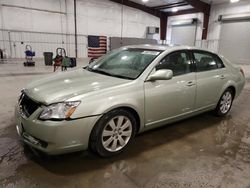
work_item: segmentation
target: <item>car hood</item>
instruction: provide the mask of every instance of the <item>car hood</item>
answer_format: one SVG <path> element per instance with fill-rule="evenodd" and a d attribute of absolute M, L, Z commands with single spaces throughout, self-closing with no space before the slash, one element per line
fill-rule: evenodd
<path fill-rule="evenodd" d="M 73 97 L 94 91 L 100 90 L 119 85 L 131 82 L 131 80 L 129 80 L 108 76 L 100 74 L 87 71 L 88 70 L 80 69 L 79 70 L 59 73 L 55 75 L 32 82 L 26 87 L 24 91 L 29 97 L 33 99 L 44 104 L 49 104 L 64 101 Z"/>

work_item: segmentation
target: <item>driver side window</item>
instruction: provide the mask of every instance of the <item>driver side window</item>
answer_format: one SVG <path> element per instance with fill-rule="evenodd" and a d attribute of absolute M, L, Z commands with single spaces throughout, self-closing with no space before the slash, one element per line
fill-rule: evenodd
<path fill-rule="evenodd" d="M 188 55 L 186 51 L 178 51 L 170 54 L 163 58 L 159 64 L 155 67 L 156 71 L 158 70 L 165 69 L 169 69 L 173 71 L 173 76 L 176 76 L 186 74 L 190 72 L 191 72 L 191 62 Z"/>

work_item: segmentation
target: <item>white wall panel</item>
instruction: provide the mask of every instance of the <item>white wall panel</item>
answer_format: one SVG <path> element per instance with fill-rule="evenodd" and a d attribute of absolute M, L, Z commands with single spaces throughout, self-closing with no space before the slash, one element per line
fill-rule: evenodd
<path fill-rule="evenodd" d="M 4 39 L 3 37 L 3 33 L 1 32 L 4 32 L 0 30 L 0 44 L 2 44 Z"/>
<path fill-rule="evenodd" d="M 116 3 L 113 3 L 107 0 L 99 1 L 101 0 L 82 0 L 77 2 L 77 9 L 78 31 L 79 34 L 90 35 L 100 35 L 115 36 L 117 37 L 121 36 L 122 14 L 122 6 Z M 136 37 L 145 38 L 146 28 L 148 26 L 152 26 L 159 27 L 160 22 L 159 18 L 157 18 L 148 14 L 129 7 L 123 6 L 123 30 L 124 37 Z M 73 1 L 68 1 L 67 5 L 68 11 L 68 16 L 69 32 L 72 33 L 74 32 L 74 24 L 72 23 L 73 17 Z M 135 25 L 138 26 L 140 27 L 134 27 Z M 133 27 L 133 30 L 129 29 Z"/>
<path fill-rule="evenodd" d="M 65 1 L 63 0 L 30 0 L 32 8 L 43 9 L 53 11 L 57 11 L 61 12 L 59 11 L 65 12 Z M 60 4 L 61 1 L 61 6 Z"/>
<path fill-rule="evenodd" d="M 31 31 L 33 30 L 32 25 L 32 15 L 30 10 L 23 9 L 10 7 L 4 7 L 4 6 L 2 7 L 3 15 L 4 29 L 17 30 L 27 30 Z"/>
<path fill-rule="evenodd" d="M 4 29 L 17 30 L 46 32 L 66 32 L 66 16 L 63 14 L 45 12 L 33 10 L 24 9 L 20 8 L 8 7 L 3 6 L 2 8 L 3 14 Z"/>
<path fill-rule="evenodd" d="M 3 44 L 8 47 L 9 54 L 11 51 L 14 57 L 24 57 L 24 48 L 26 44 L 31 44 L 36 53 L 36 57 L 43 57 L 43 51 L 51 51 L 55 52 L 56 48 L 61 46 L 65 47 L 70 56 L 74 56 L 75 53 L 74 24 L 73 0 L 66 0 L 0 0 L 0 3 L 15 6 L 22 6 L 20 7 L 14 7 L 2 6 L 0 17 L 0 29 L 11 30 L 11 50 L 9 49 L 8 32 L 4 32 L 5 35 Z M 78 49 L 79 57 L 87 57 L 87 35 L 104 35 L 110 37 L 121 37 L 122 13 L 123 8 L 123 37 L 127 37 L 146 38 L 146 28 L 149 26 L 159 27 L 160 23 L 159 17 L 157 18 L 144 12 L 112 2 L 108 0 L 77 0 L 77 18 L 78 34 L 80 35 L 78 38 Z M 62 14 L 49 12 L 47 11 L 65 12 L 68 14 Z M 49 11 L 30 10 L 33 9 L 38 9 L 47 10 Z M 27 9 L 20 8 L 22 7 L 27 7 Z M 12 32 L 16 30 L 21 32 Z M 57 34 L 49 34 L 51 33 L 59 33 Z M 24 45 L 20 43 L 24 41 Z M 66 38 L 66 33 L 68 34 Z"/>
<path fill-rule="evenodd" d="M 17 6 L 28 6 L 26 7 L 30 6 L 30 0 L 1 0 L 0 2 L 3 4 L 9 4 Z"/>
<path fill-rule="evenodd" d="M 0 6 L 0 27 L 3 28 L 4 27 L 3 22 L 3 16 L 2 18 L 3 13 L 1 3 Z M 0 2 L 1 2 L 1 1 L 0 0 Z"/>
<path fill-rule="evenodd" d="M 9 5 L 20 6 L 24 7 L 40 9 L 48 10 L 53 11 L 60 11 L 60 1 L 61 1 L 61 8 L 63 12 L 65 9 L 65 0 L 6 0 L 2 0 L 0 1 L 2 4 Z"/>
<path fill-rule="evenodd" d="M 127 24 L 124 24 L 123 31 L 123 37 L 129 37 L 142 38 L 146 38 L 146 29 L 144 24 L 134 23 L 130 23 L 124 22 Z M 120 36 L 119 34 L 118 36 Z"/>
<path fill-rule="evenodd" d="M 32 21 L 33 29 L 32 31 L 46 32 L 65 33 L 66 31 L 65 25 L 61 26 L 61 23 L 66 22 L 65 15 L 57 14 L 53 13 L 36 11 L 32 11 Z"/>

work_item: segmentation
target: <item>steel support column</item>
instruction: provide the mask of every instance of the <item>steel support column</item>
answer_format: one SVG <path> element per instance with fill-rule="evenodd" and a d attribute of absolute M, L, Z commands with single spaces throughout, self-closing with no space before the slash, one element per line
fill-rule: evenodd
<path fill-rule="evenodd" d="M 167 28 L 167 24 L 168 18 L 166 14 L 161 14 L 160 19 L 160 40 L 166 40 Z"/>

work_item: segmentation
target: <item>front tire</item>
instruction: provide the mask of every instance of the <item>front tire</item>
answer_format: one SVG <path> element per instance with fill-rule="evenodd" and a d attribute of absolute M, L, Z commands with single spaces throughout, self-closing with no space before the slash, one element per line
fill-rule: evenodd
<path fill-rule="evenodd" d="M 224 93 L 222 95 L 218 103 L 215 111 L 216 113 L 216 115 L 220 116 L 224 116 L 228 114 L 232 106 L 233 101 L 234 97 L 234 93 L 233 93 L 232 89 L 226 89 Z"/>
<path fill-rule="evenodd" d="M 99 155 L 103 157 L 107 157 L 111 156 L 116 155 L 125 150 L 130 143 L 133 138 L 134 138 L 136 131 L 136 120 L 134 116 L 129 112 L 123 109 L 115 109 L 102 116 L 95 126 L 91 134 L 90 141 L 90 148 Z"/>

